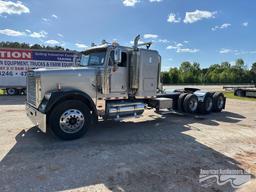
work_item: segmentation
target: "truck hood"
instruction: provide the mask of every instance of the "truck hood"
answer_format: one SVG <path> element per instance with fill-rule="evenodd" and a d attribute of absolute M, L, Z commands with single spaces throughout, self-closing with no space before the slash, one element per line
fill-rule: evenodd
<path fill-rule="evenodd" d="M 62 68 L 56 67 L 58 68 L 44 68 L 34 69 L 33 71 L 38 74 L 43 74 L 60 73 L 68 73 L 73 72 L 71 73 L 78 72 L 76 73 L 80 72 L 91 71 L 96 71 L 97 69 L 93 67 L 76 67 L 66 68 Z"/>
<path fill-rule="evenodd" d="M 49 68 L 45 69 L 43 68 L 34 70 L 35 75 L 37 75 L 41 80 L 41 84 L 42 94 L 46 93 L 47 92 L 56 90 L 57 85 L 60 85 L 62 90 L 70 90 L 70 89 L 83 91 L 89 95 L 93 95 L 96 91 L 95 92 L 96 80 L 96 75 L 100 69 L 89 67 L 77 67 L 75 68 L 53 68 L 49 69 Z"/>

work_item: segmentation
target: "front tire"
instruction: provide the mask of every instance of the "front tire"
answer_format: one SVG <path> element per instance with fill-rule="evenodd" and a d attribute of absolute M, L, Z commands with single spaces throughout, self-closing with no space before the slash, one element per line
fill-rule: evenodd
<path fill-rule="evenodd" d="M 91 116 L 90 111 L 86 104 L 80 101 L 74 100 L 70 100 L 57 104 L 59 105 L 55 106 L 49 115 L 49 126 L 55 135 L 61 139 L 66 140 L 72 140 L 77 139 L 85 135 L 89 127 L 91 120 Z"/>

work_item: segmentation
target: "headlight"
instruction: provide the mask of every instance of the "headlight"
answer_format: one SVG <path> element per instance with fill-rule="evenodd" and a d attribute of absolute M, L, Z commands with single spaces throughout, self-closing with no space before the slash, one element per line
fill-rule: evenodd
<path fill-rule="evenodd" d="M 44 97 L 40 104 L 39 109 L 40 112 L 44 113 L 46 109 L 47 105 L 48 102 L 50 98 L 52 93 L 45 93 Z"/>

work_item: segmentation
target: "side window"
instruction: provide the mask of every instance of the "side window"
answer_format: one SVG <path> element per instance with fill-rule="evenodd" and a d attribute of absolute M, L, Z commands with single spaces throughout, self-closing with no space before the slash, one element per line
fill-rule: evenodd
<path fill-rule="evenodd" d="M 122 59 L 121 63 L 118 64 L 119 67 L 127 67 L 127 53 L 123 52 L 122 52 Z"/>
<path fill-rule="evenodd" d="M 108 64 L 109 66 L 113 66 L 114 64 L 114 51 L 111 51 L 110 54 L 109 63 Z"/>

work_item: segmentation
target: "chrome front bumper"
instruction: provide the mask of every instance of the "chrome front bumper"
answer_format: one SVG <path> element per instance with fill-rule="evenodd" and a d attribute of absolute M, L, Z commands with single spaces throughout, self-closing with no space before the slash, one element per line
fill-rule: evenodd
<path fill-rule="evenodd" d="M 34 125 L 38 126 L 38 127 L 42 132 L 46 133 L 46 114 L 44 114 L 39 111 L 27 103 L 26 104 L 26 113 L 27 115 Z"/>

